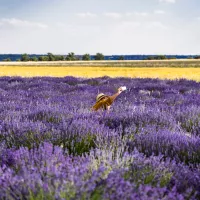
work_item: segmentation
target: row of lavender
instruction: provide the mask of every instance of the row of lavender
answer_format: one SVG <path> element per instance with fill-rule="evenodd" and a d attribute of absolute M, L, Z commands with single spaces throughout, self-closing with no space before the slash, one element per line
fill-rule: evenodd
<path fill-rule="evenodd" d="M 196 199 L 200 198 L 200 104 L 200 84 L 193 81 L 181 80 L 136 79 L 120 78 L 113 79 L 106 77 L 91 79 L 78 79 L 73 77 L 57 78 L 36 78 L 2 77 L 0 81 L 0 199 L 128 199 Z M 109 114 L 99 112 L 94 113 L 89 110 L 95 102 L 95 98 L 99 91 L 108 94 L 113 94 L 121 85 L 126 85 L 128 90 L 122 93 L 115 102 Z"/>

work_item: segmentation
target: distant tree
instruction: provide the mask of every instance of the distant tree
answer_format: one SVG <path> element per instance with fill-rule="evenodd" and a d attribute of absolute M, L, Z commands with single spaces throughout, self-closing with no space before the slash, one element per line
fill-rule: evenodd
<path fill-rule="evenodd" d="M 60 60 L 63 61 L 64 60 L 64 56 L 60 56 Z"/>
<path fill-rule="evenodd" d="M 9 58 L 7 58 L 2 61 L 10 62 L 12 60 Z"/>
<path fill-rule="evenodd" d="M 38 61 L 38 59 L 35 55 L 34 57 L 32 57 L 31 56 L 30 61 L 36 61 L 34 62 Z"/>
<path fill-rule="evenodd" d="M 150 58 L 147 60 L 164 60 L 168 58 L 164 55 L 159 55 L 157 56 L 151 56 L 147 57 Z"/>
<path fill-rule="evenodd" d="M 39 56 L 38 60 L 41 61 L 49 61 L 49 57 L 47 56 Z"/>
<path fill-rule="evenodd" d="M 63 61 L 64 60 L 64 56 L 60 55 L 55 55 L 55 61 Z"/>
<path fill-rule="evenodd" d="M 85 54 L 82 56 L 82 60 L 88 61 L 89 59 L 90 61 L 90 54 Z"/>
<path fill-rule="evenodd" d="M 55 56 L 51 53 L 47 53 L 48 59 L 48 61 L 55 61 Z"/>
<path fill-rule="evenodd" d="M 145 59 L 150 60 L 154 60 L 155 59 L 154 56 L 149 56 Z"/>
<path fill-rule="evenodd" d="M 77 59 L 74 53 L 72 51 L 70 54 L 69 52 L 65 59 L 69 61 L 73 61 L 77 60 Z"/>
<path fill-rule="evenodd" d="M 120 56 L 119 55 L 118 60 L 124 60 L 124 56 Z"/>
<path fill-rule="evenodd" d="M 155 56 L 154 59 L 159 60 L 163 60 L 168 58 L 164 55 L 157 55 L 159 56 Z"/>
<path fill-rule="evenodd" d="M 22 60 L 20 59 L 15 60 L 18 62 L 19 62 Z"/>
<path fill-rule="evenodd" d="M 177 59 L 174 55 L 173 57 L 169 57 L 168 59 Z"/>
<path fill-rule="evenodd" d="M 101 53 L 97 53 L 94 57 L 95 60 L 104 60 L 104 55 Z"/>
<path fill-rule="evenodd" d="M 160 60 L 164 60 L 168 58 L 164 55 L 161 55 L 159 56 Z"/>
<path fill-rule="evenodd" d="M 200 55 L 198 55 L 193 58 L 195 59 L 200 59 Z"/>
<path fill-rule="evenodd" d="M 30 59 L 28 55 L 29 54 L 24 53 L 26 54 L 22 54 L 21 59 L 21 61 L 29 61 Z"/>

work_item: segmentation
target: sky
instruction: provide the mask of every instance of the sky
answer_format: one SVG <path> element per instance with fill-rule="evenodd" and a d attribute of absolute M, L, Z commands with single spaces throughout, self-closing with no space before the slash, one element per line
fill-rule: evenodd
<path fill-rule="evenodd" d="M 193 55 L 200 54 L 200 0 L 0 0 L 0 54 L 14 53 L 45 54 L 49 52 L 56 54 L 66 54 L 73 52 L 78 55 L 88 53 L 92 55 L 99 52 L 105 55 L 150 54 L 169 54 L 174 55 L 178 54 Z"/>

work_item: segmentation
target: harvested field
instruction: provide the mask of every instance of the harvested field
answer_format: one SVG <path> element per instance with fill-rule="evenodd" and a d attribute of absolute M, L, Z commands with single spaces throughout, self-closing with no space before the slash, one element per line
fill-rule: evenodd
<path fill-rule="evenodd" d="M 69 67 L 47 66 L 42 66 L 38 67 L 34 66 L 1 66 L 0 76 L 11 76 L 34 77 L 40 76 L 63 77 L 67 76 L 84 77 L 88 78 L 93 77 L 100 77 L 104 76 L 117 77 L 121 77 L 144 78 L 149 78 L 172 79 L 177 79 L 184 78 L 186 79 L 200 81 L 200 68 L 169 68 L 171 67 L 164 68 L 150 67 L 146 68 L 142 68 L 120 67 L 83 67 Z"/>
<path fill-rule="evenodd" d="M 73 66 L 76 67 L 80 67 L 84 66 L 91 67 L 172 67 L 179 68 L 192 67 L 196 68 L 200 67 L 200 60 L 196 59 L 178 59 L 176 60 L 129 60 L 117 61 L 109 60 L 111 61 L 106 60 L 100 61 L 49 61 L 35 62 L 31 61 L 25 62 L 0 62 L 0 66 L 35 66 L 39 67 L 44 66 L 67 67 Z"/>

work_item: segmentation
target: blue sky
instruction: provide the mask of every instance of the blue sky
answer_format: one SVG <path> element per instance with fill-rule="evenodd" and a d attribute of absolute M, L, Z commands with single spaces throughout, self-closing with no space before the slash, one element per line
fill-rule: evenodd
<path fill-rule="evenodd" d="M 88 53 L 93 54 L 100 52 L 104 54 L 200 54 L 200 0 L 72 0 L 19 0 L 0 0 L 0 53 L 39 53 L 43 54 L 50 52 L 57 54 L 66 54 L 70 52 L 74 52 L 78 54 Z"/>

